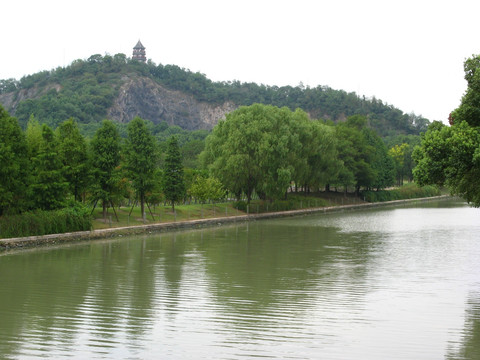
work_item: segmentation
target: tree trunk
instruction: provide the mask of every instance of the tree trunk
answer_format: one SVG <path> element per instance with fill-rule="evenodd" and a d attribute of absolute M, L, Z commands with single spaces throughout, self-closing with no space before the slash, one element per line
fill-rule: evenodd
<path fill-rule="evenodd" d="M 107 212 L 107 204 L 105 200 L 102 201 L 103 207 L 103 216 L 104 222 L 106 222 Z"/>
<path fill-rule="evenodd" d="M 145 197 L 142 191 L 140 195 L 141 209 L 141 214 L 143 220 L 145 217 Z"/>

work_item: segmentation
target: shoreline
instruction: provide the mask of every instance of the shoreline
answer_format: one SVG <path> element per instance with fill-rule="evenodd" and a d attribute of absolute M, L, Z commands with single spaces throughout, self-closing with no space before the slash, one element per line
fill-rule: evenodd
<path fill-rule="evenodd" d="M 277 212 L 273 212 L 257 214 L 247 214 L 243 215 L 190 220 L 123 227 L 116 227 L 86 231 L 13 238 L 0 239 L 0 252 L 12 249 L 17 249 L 26 248 L 44 245 L 57 245 L 61 243 L 90 240 L 103 239 L 124 236 L 142 234 L 152 232 L 161 232 L 185 229 L 190 229 L 234 223 L 266 219 L 297 216 L 318 213 L 328 213 L 367 208 L 371 208 L 382 207 L 390 205 L 398 205 L 419 202 L 424 202 L 452 198 L 450 195 L 443 195 L 433 197 L 398 200 L 382 202 L 312 208 Z"/>

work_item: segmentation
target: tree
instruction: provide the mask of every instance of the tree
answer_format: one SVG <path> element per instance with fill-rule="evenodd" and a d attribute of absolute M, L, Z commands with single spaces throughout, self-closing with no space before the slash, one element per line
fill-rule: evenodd
<path fill-rule="evenodd" d="M 437 122 L 432 124 L 422 138 L 421 147 L 416 147 L 412 154 L 417 164 L 414 170 L 415 181 L 422 185 L 433 184 L 441 186 L 446 185 L 452 193 L 465 198 L 465 200 L 477 207 L 480 207 L 480 190 L 478 186 L 478 180 L 480 176 L 480 133 L 478 129 L 470 125 L 465 121 L 449 127 Z"/>
<path fill-rule="evenodd" d="M 476 207 L 480 207 L 480 188 L 477 183 L 480 175 L 480 56 L 476 55 L 465 61 L 464 66 L 468 87 L 462 99 L 460 106 L 451 113 L 450 120 L 451 128 L 436 121 L 430 125 L 427 131 L 422 137 L 421 146 L 415 148 L 413 156 L 417 164 L 414 170 L 414 178 L 421 185 L 432 184 L 445 185 L 450 189 L 451 193 L 461 196 Z"/>
<path fill-rule="evenodd" d="M 87 185 L 89 177 L 88 170 L 88 164 L 87 145 L 85 139 L 80 133 L 77 123 L 71 118 L 61 124 L 57 130 L 59 142 L 59 156 L 63 164 L 63 174 L 69 185 L 69 192 L 74 195 L 75 201 L 81 201 L 81 194 L 85 189 Z"/>
<path fill-rule="evenodd" d="M 409 164 L 408 160 L 409 154 L 411 158 L 411 152 L 409 144 L 405 143 L 400 144 L 402 145 L 396 145 L 389 150 L 389 155 L 393 158 L 395 165 L 396 175 L 397 181 L 397 185 L 403 185 L 404 177 L 408 171 L 408 164 Z"/>
<path fill-rule="evenodd" d="M 125 156 L 126 156 L 126 165 L 132 185 L 135 190 L 140 201 L 142 217 L 145 213 L 145 198 L 147 193 L 153 189 L 155 178 L 154 174 L 157 166 L 157 154 L 155 146 L 155 139 L 147 127 L 145 121 L 136 116 L 128 125 L 127 129 L 128 133 Z"/>
<path fill-rule="evenodd" d="M 367 142 L 365 134 L 361 131 L 366 127 L 366 118 L 363 116 L 353 116 L 348 118 L 345 123 L 341 123 L 336 126 L 336 133 L 339 144 L 339 157 L 345 167 L 339 171 L 339 175 L 338 182 L 346 187 L 349 185 L 355 185 L 356 192 L 358 193 L 361 187 L 372 187 L 375 180 L 375 172 L 371 165 L 375 151 L 374 147 Z"/>
<path fill-rule="evenodd" d="M 182 160 L 176 136 L 171 136 L 167 145 L 167 150 L 165 160 L 163 179 L 163 188 L 166 199 L 171 202 L 173 213 L 175 210 L 175 203 L 184 198 L 185 192 L 186 191 L 185 187 Z"/>
<path fill-rule="evenodd" d="M 242 193 L 246 194 L 248 203 L 251 199 L 254 191 L 262 198 L 277 199 L 285 196 L 287 190 L 294 177 L 296 169 L 294 165 L 299 158 L 299 154 L 301 147 L 300 137 L 296 126 L 296 117 L 308 117 L 305 113 L 299 110 L 297 114 L 293 113 L 287 108 L 279 108 L 267 105 L 255 104 L 254 105 L 241 107 L 226 116 L 226 120 L 219 122 L 206 140 L 205 150 L 201 155 L 204 164 L 209 170 L 212 176 L 218 178 L 227 189 L 239 198 Z"/>
<path fill-rule="evenodd" d="M 211 177 L 205 177 L 197 175 L 189 189 L 190 196 L 192 196 L 203 204 L 208 200 L 217 201 L 225 196 L 225 191 L 221 183 L 218 179 Z"/>
<path fill-rule="evenodd" d="M 20 127 L 17 120 L 10 116 L 0 105 L 0 202 L 0 214 L 19 212 L 25 208 L 25 195 L 29 180 L 28 179 L 29 163 L 27 146 L 25 136 Z"/>
<path fill-rule="evenodd" d="M 52 210 L 62 208 L 65 204 L 68 184 L 63 175 L 63 165 L 59 157 L 58 148 L 58 143 L 51 128 L 47 124 L 42 124 L 42 141 L 37 155 L 33 160 L 34 176 L 30 191 L 34 203 L 34 207 L 44 210 Z"/>
<path fill-rule="evenodd" d="M 95 202 L 101 199 L 103 207 L 103 217 L 106 221 L 107 207 L 113 203 L 114 194 L 117 190 L 119 172 L 117 168 L 120 162 L 120 137 L 114 122 L 107 120 L 102 121 L 102 127 L 97 130 L 91 142 L 92 163 L 94 179 L 93 188 L 93 197 Z"/>
<path fill-rule="evenodd" d="M 241 107 L 233 112 L 226 115 L 226 119 L 218 123 L 214 128 L 212 132 L 206 139 L 205 149 L 201 156 L 204 166 L 208 168 L 212 176 L 218 178 L 226 187 L 229 191 L 234 193 L 239 199 L 242 193 L 246 194 L 248 203 L 250 201 L 253 193 L 259 182 L 261 175 L 261 160 L 259 157 L 258 146 L 263 135 L 256 123 L 261 119 L 263 110 L 261 105 L 254 105 L 251 107 Z"/>
<path fill-rule="evenodd" d="M 307 190 L 311 188 L 320 188 L 327 187 L 330 182 L 338 176 L 340 169 L 343 164 L 338 157 L 338 143 L 335 134 L 334 128 L 317 121 L 308 121 L 305 125 L 303 133 L 304 134 L 300 141 L 302 145 L 301 157 L 295 161 L 297 167 L 303 168 L 295 179 L 296 183 L 303 184 Z M 302 164 L 306 159 L 306 165 Z"/>
<path fill-rule="evenodd" d="M 374 148 L 370 164 L 374 173 L 374 178 L 370 186 L 378 190 L 386 188 L 395 184 L 395 164 L 393 159 L 390 155 L 384 142 L 372 129 L 364 128 L 362 132 L 366 140 L 367 144 Z"/>
<path fill-rule="evenodd" d="M 25 133 L 27 142 L 28 152 L 29 158 L 31 159 L 37 156 L 40 148 L 41 143 L 43 142 L 42 133 L 42 127 L 36 118 L 32 114 L 27 123 L 26 131 Z"/>
<path fill-rule="evenodd" d="M 461 100 L 461 105 L 453 111 L 450 117 L 452 125 L 462 123 L 460 122 L 465 121 L 472 127 L 480 127 L 480 55 L 476 55 L 466 60 L 464 64 L 465 77 L 464 77 L 467 82 L 467 89 Z"/>

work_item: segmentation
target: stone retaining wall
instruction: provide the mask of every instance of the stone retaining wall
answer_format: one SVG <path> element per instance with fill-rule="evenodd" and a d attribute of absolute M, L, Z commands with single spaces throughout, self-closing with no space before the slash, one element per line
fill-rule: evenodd
<path fill-rule="evenodd" d="M 0 251 L 16 248 L 23 248 L 41 245 L 56 244 L 68 242 L 107 238 L 119 236 L 132 235 L 152 232 L 169 231 L 180 229 L 196 228 L 210 226 L 215 226 L 229 223 L 294 216 L 316 213 L 326 213 L 357 209 L 381 207 L 389 205 L 399 205 L 403 204 L 436 200 L 450 198 L 449 196 L 437 196 L 428 198 L 399 200 L 383 202 L 336 206 L 304 209 L 279 212 L 275 212 L 234 216 L 203 219 L 163 223 L 158 223 L 125 227 L 121 227 L 77 232 L 16 238 L 0 239 Z"/>

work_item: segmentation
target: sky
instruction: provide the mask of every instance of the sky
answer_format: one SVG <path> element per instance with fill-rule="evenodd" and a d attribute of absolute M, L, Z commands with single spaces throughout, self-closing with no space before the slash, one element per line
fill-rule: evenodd
<path fill-rule="evenodd" d="M 430 120 L 447 121 L 449 113 L 459 105 L 466 88 L 463 67 L 464 60 L 480 52 L 478 20 L 480 1 L 476 0 L 291 0 L 176 0 L 136 1 L 86 0 L 75 2 L 60 0 L 16 0 L 2 3 L 0 79 L 17 78 L 41 71 L 69 65 L 75 59 L 86 59 L 94 54 L 126 54 L 129 58 L 138 40 L 146 47 L 147 57 L 157 64 L 174 64 L 186 69 L 204 74 L 213 81 L 238 81 L 281 86 L 327 86 L 369 98 L 374 97 L 407 113 L 414 113 Z"/>

